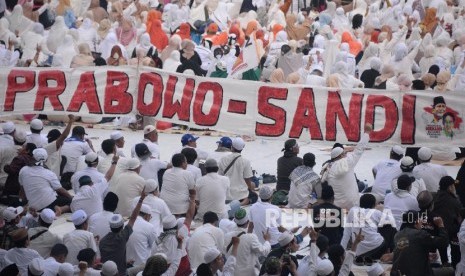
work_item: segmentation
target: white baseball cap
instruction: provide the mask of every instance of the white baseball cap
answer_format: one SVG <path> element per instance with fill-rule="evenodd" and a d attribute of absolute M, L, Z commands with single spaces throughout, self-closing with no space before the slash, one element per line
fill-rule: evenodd
<path fill-rule="evenodd" d="M 33 119 L 30 123 L 30 128 L 36 130 L 42 130 L 43 128 L 43 122 L 39 119 Z"/>
<path fill-rule="evenodd" d="M 8 222 L 9 222 L 13 220 L 21 214 L 23 213 L 24 209 L 24 208 L 20 206 L 18 207 L 7 207 L 3 212 L 3 219 Z"/>

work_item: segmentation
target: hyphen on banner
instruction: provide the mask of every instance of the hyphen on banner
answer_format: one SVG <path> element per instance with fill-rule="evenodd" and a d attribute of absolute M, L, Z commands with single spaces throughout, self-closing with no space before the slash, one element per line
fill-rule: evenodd
<path fill-rule="evenodd" d="M 358 142 L 363 131 L 362 126 L 367 123 L 375 125 L 369 142 L 383 143 L 432 145 L 436 144 L 459 145 L 465 144 L 462 119 L 465 107 L 465 99 L 455 92 L 437 95 L 433 92 L 406 92 L 368 90 L 364 89 L 335 91 L 330 88 L 314 88 L 297 85 L 274 85 L 268 83 L 208 78 L 171 73 L 147 67 L 140 68 L 128 67 L 105 68 L 97 67 L 73 69 L 44 68 L 38 69 L 0 68 L 0 110 L 2 115 L 30 113 L 57 114 L 71 113 L 101 116 L 116 116 L 136 113 L 162 120 L 198 128 L 206 128 L 238 134 L 281 139 L 294 138 L 305 141 L 338 142 L 348 143 Z"/>

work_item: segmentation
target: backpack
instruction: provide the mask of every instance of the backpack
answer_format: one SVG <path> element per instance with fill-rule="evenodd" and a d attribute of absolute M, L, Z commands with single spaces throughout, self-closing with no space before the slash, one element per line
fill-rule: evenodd
<path fill-rule="evenodd" d="M 289 192 L 285 190 L 278 190 L 273 193 L 271 200 L 271 204 L 276 205 L 287 205 L 288 203 L 288 194 Z"/>

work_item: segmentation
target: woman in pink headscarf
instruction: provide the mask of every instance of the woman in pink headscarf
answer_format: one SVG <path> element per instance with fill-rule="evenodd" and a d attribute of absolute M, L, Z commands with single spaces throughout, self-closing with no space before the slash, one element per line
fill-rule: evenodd
<path fill-rule="evenodd" d="M 137 31 L 135 27 L 133 25 L 130 19 L 126 17 L 123 17 L 118 28 L 116 28 L 116 33 L 118 40 L 123 46 L 127 47 L 135 43 L 135 41 L 137 37 Z"/>

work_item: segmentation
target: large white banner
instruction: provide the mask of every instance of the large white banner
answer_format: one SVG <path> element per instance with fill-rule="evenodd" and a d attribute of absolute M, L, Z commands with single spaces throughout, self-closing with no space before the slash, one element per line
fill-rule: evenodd
<path fill-rule="evenodd" d="M 145 116 L 153 116 L 159 120 L 182 124 L 197 128 L 204 128 L 259 137 L 294 138 L 305 141 L 340 142 L 359 142 L 365 123 L 372 123 L 375 128 L 369 139 L 374 143 L 434 145 L 432 144 L 465 145 L 463 115 L 465 111 L 465 98 L 458 93 L 437 94 L 431 91 L 423 92 L 406 92 L 364 89 L 335 91 L 325 88 L 306 87 L 297 85 L 277 85 L 259 82 L 206 78 L 165 72 L 150 68 L 120 67 L 94 67 L 90 68 L 68 69 L 45 68 L 35 69 L 24 68 L 0 69 L 0 111 L 2 115 L 30 113 L 58 114 L 71 113 L 84 115 L 115 116 L 138 113 Z"/>

